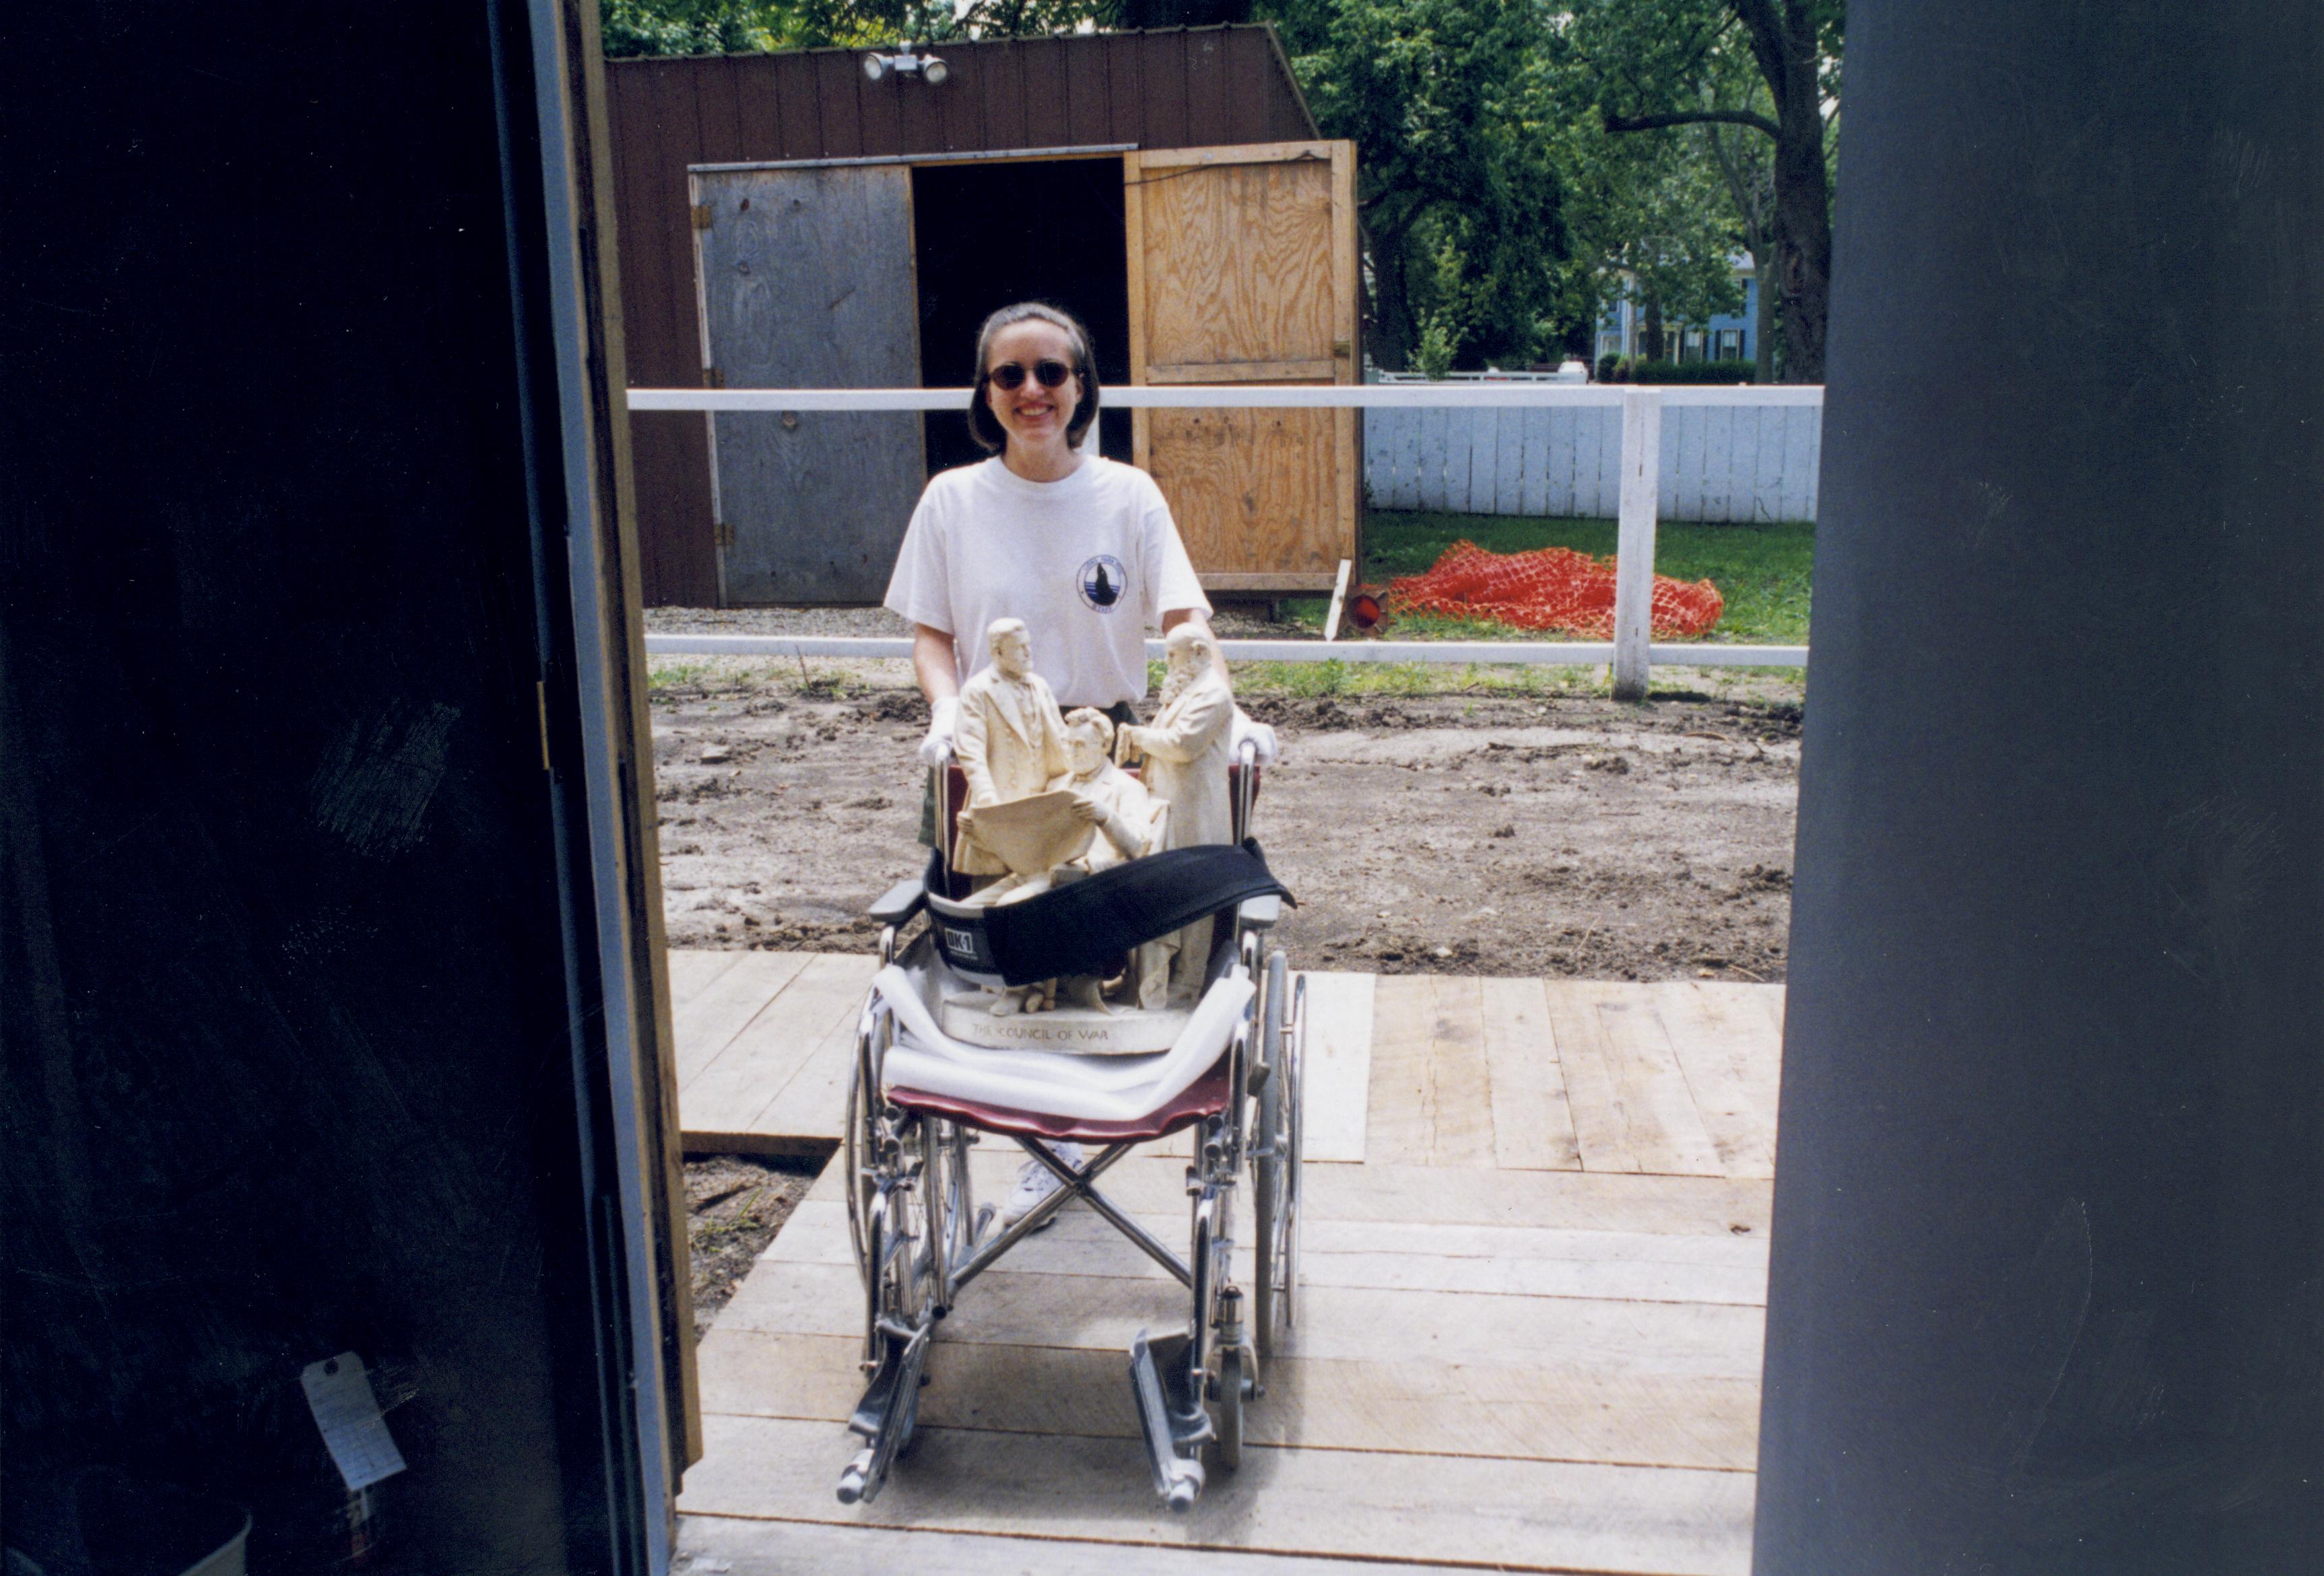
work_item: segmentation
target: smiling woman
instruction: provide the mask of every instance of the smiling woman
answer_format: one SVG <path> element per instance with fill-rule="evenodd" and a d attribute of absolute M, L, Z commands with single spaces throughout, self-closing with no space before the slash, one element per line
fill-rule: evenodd
<path fill-rule="evenodd" d="M 981 634 L 998 618 L 1022 619 L 1029 632 L 1035 662 L 1063 705 L 1123 714 L 1147 692 L 1144 638 L 1211 611 L 1161 493 L 1145 471 L 1096 455 L 1085 439 L 1097 416 L 1102 393 L 1089 333 L 1072 315 L 1042 302 L 1019 302 L 991 313 L 978 332 L 975 383 L 969 416 L 972 434 L 994 457 L 943 472 L 930 482 L 913 516 L 884 602 L 916 626 L 915 668 L 935 718 L 923 754 L 933 764 L 947 753 L 959 686 L 987 660 Z"/>

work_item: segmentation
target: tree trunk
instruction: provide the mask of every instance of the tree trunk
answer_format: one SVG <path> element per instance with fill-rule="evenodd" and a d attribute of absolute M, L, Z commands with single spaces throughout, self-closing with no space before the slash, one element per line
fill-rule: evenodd
<path fill-rule="evenodd" d="M 1643 359 L 1656 363 L 1664 359 L 1665 349 L 1665 335 L 1662 308 L 1658 298 L 1649 298 L 1646 305 Z"/>
<path fill-rule="evenodd" d="M 1374 236 L 1371 248 L 1372 275 L 1372 333 L 1367 341 L 1376 364 L 1385 371 L 1408 371 L 1415 337 L 1406 290 L 1402 234 L 1388 239 Z"/>
<path fill-rule="evenodd" d="M 1755 278 L 1754 342 L 1755 382 L 1763 385 L 1775 382 L 1774 362 L 1775 319 L 1774 290 L 1775 259 L 1773 247 L 1764 244 L 1753 253 Z"/>
<path fill-rule="evenodd" d="M 1794 383 L 1820 383 L 1823 380 L 1831 248 L 1821 110 L 1819 97 L 1815 33 L 1802 0 L 1784 0 L 1779 31 L 1774 39 L 1755 38 L 1756 51 L 1764 65 L 1779 51 L 1780 66 L 1768 78 L 1777 104 L 1779 129 L 1775 155 L 1776 259 L 1784 310 L 1784 379 Z M 1756 35 L 1775 19 L 1773 5 L 1742 5 L 1738 10 Z"/>

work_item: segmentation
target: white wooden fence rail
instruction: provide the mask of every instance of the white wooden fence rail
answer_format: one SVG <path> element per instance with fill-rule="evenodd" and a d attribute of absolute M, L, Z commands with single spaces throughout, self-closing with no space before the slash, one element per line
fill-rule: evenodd
<path fill-rule="evenodd" d="M 1812 465 L 1793 457 L 1794 422 L 1820 418 L 1823 390 L 1816 386 L 1662 386 L 1468 382 L 1323 385 L 1117 387 L 1104 390 L 1103 401 L 1115 408 L 1355 408 L 1417 419 L 1411 475 L 1421 475 L 1417 433 L 1450 433 L 1452 418 L 1493 414 L 1494 443 L 1487 466 L 1497 513 L 1505 476 L 1515 502 L 1526 500 L 1526 419 L 1538 415 L 1596 416 L 1615 435 L 1612 488 L 1605 487 L 1606 435 L 1602 430 L 1591 484 L 1598 510 L 1611 502 L 1619 521 L 1614 642 L 1461 642 L 1478 654 L 1451 655 L 1443 642 L 1368 642 L 1328 648 L 1310 642 L 1232 642 L 1233 646 L 1286 647 L 1305 659 L 1585 664 L 1611 660 L 1617 696 L 1644 698 L 1653 661 L 1725 666 L 1805 666 L 1806 648 L 1649 644 L 1649 626 L 1655 528 L 1666 482 L 1681 499 L 1694 477 L 1710 498 L 1714 451 L 1721 505 L 1731 510 L 1739 491 L 1736 419 L 1750 413 L 1751 492 L 1756 497 L 1762 475 L 1781 475 L 1778 501 L 1795 486 L 1809 512 L 1765 518 L 1812 518 Z M 959 410 L 971 390 L 630 389 L 632 411 Z M 724 650 L 803 650 L 807 642 L 779 637 L 650 637 L 649 651 L 705 650 L 697 641 L 717 640 Z M 1475 442 L 1463 446 L 1460 494 L 1471 512 L 1479 495 Z M 1545 421 L 1541 498 L 1556 469 Z M 1451 497 L 1452 447 L 1443 447 L 1446 495 Z M 1230 649 L 1229 656 L 1277 660 L 1285 657 Z M 1573 475 L 1580 476 L 1581 428 L 1575 425 Z M 1500 437 L 1513 414 L 1517 419 L 1508 444 Z"/>

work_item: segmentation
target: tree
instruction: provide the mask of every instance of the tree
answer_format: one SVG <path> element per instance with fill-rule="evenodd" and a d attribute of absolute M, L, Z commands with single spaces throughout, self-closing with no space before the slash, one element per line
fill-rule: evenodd
<path fill-rule="evenodd" d="M 1555 346 L 1576 310 L 1564 265 L 1568 251 L 1550 128 L 1545 14 L 1530 0 L 1273 0 L 1263 9 L 1282 29 L 1300 82 L 1323 134 L 1356 143 L 1360 174 L 1358 205 L 1366 238 L 1372 350 L 1382 366 L 1404 368 L 1427 346 L 1431 363 L 1530 362 Z"/>
<path fill-rule="evenodd" d="M 1250 0 L 968 0 L 957 5 L 944 0 L 599 0 L 605 52 L 612 56 L 739 53 L 814 47 L 890 45 L 904 41 L 937 42 L 964 37 L 1028 37 L 1072 31 L 1086 22 L 1123 28 L 1208 25 L 1248 20 Z"/>
<path fill-rule="evenodd" d="M 1696 321 L 1740 309 L 1741 301 L 1732 266 L 1738 236 L 1727 187 L 1707 142 L 1696 135 L 1659 138 L 1617 137 L 1605 133 L 1594 106 L 1584 97 L 1574 100 L 1555 155 L 1566 176 L 1566 212 L 1572 238 L 1572 292 L 1593 323 L 1609 300 L 1626 294 L 1634 298 L 1646 316 L 1649 356 L 1662 355 L 1661 328 L 1665 320 Z"/>
<path fill-rule="evenodd" d="M 1772 277 L 1780 298 L 1786 379 L 1819 382 L 1823 373 L 1831 259 L 1829 119 L 1837 113 L 1839 65 L 1844 26 L 1843 0 L 1577 0 L 1567 37 L 1596 82 L 1602 123 L 1610 133 L 1643 133 L 1690 127 L 1740 127 L 1770 143 L 1769 207 L 1761 234 L 1774 267 L 1760 267 L 1763 298 Z M 1747 71 L 1766 96 L 1759 105 L 1734 100 L 1734 89 Z M 1745 167 L 1731 145 L 1724 150 L 1740 179 Z M 1738 210 L 1747 207 L 1748 188 L 1735 195 Z"/>

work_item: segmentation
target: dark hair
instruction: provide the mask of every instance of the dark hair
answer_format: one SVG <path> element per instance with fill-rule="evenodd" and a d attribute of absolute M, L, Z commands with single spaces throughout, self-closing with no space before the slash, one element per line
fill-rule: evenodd
<path fill-rule="evenodd" d="M 991 340 L 1001 330 L 1024 321 L 1041 321 L 1061 329 L 1067 336 L 1080 390 L 1079 402 L 1065 433 L 1069 445 L 1077 447 L 1100 410 L 1100 385 L 1086 329 L 1072 315 L 1043 302 L 1028 301 L 1010 305 L 990 314 L 979 330 L 976 346 L 976 375 L 968 413 L 971 436 L 986 451 L 998 454 L 1006 447 L 1006 433 L 988 405 L 989 353 Z"/>

